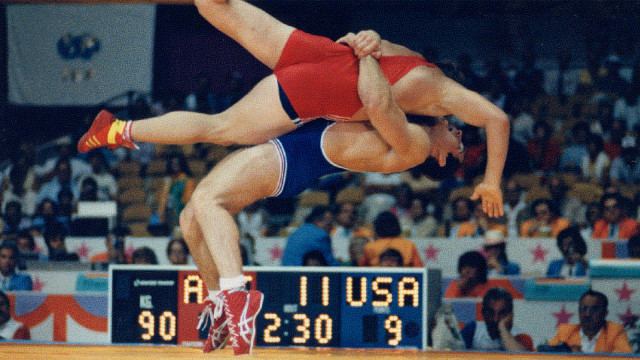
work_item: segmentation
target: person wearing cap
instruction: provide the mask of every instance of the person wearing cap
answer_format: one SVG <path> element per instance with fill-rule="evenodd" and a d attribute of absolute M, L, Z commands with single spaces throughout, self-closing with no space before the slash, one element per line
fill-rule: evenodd
<path fill-rule="evenodd" d="M 520 266 L 517 264 L 509 261 L 506 252 L 506 239 L 503 231 L 499 230 L 490 230 L 485 233 L 483 248 L 487 260 L 488 270 L 488 276 L 503 275 L 520 275 Z"/>

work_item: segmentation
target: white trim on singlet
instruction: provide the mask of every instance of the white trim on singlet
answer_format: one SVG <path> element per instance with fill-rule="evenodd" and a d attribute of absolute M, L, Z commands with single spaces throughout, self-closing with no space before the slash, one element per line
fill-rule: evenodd
<path fill-rule="evenodd" d="M 280 162 L 280 173 L 278 183 L 273 193 L 268 197 L 275 197 L 279 196 L 283 192 L 286 181 L 287 167 L 287 161 L 286 154 L 283 147 L 282 143 L 277 139 L 273 139 L 268 142 L 274 145 L 277 151 Z"/>
<path fill-rule="evenodd" d="M 327 155 L 325 151 L 323 146 L 324 140 L 325 135 L 329 128 L 330 128 L 336 124 L 334 121 L 333 123 L 329 124 L 323 131 L 320 140 L 320 148 L 323 156 L 328 163 L 335 167 L 342 169 L 346 171 L 356 171 L 347 168 L 343 166 L 337 164 L 330 159 Z"/>

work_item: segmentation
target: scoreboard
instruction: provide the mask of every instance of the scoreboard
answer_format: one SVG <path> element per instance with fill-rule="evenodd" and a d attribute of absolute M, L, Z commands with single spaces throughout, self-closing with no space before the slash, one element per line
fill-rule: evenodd
<path fill-rule="evenodd" d="M 256 346 L 278 346 L 374 348 L 408 348 L 425 349 L 427 332 L 427 288 L 440 286 L 429 281 L 426 269 L 404 268 L 361 268 L 245 267 L 244 272 L 248 287 L 262 291 L 265 297 L 263 307 L 256 321 Z M 198 332 L 196 326 L 203 301 L 207 294 L 206 286 L 194 267 L 178 267 L 117 265 L 110 268 L 109 287 L 109 335 L 112 343 L 142 343 L 200 345 L 207 334 Z"/>

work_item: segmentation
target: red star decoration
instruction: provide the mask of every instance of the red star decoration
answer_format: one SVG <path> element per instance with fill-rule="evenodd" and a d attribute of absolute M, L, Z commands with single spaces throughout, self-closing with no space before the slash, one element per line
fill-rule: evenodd
<path fill-rule="evenodd" d="M 271 256 L 271 260 L 278 260 L 282 258 L 283 252 L 282 248 L 281 247 L 276 245 L 277 246 L 275 246 L 269 250 Z"/>
<path fill-rule="evenodd" d="M 549 251 L 543 247 L 539 243 L 535 248 L 531 249 L 530 250 L 530 251 L 533 256 L 533 263 L 541 262 L 545 262 L 546 255 Z"/>
<path fill-rule="evenodd" d="M 89 252 L 89 248 L 86 243 L 87 242 L 83 241 L 80 247 L 75 250 L 77 251 L 75 251 L 80 258 L 85 259 L 88 257 Z"/>
<path fill-rule="evenodd" d="M 430 260 L 437 261 L 438 259 L 438 255 L 440 251 L 441 250 L 431 244 L 429 244 L 429 245 L 424 251 L 424 255 L 425 253 L 426 260 Z"/>
<path fill-rule="evenodd" d="M 573 313 L 567 312 L 564 304 L 563 304 L 560 311 L 558 312 L 552 313 L 552 314 L 556 319 L 557 320 L 556 327 L 557 327 L 561 324 L 563 324 L 568 323 L 570 319 L 573 315 Z"/>
<path fill-rule="evenodd" d="M 631 296 L 636 290 L 629 288 L 626 282 L 627 281 L 623 281 L 623 285 L 622 288 L 616 289 L 615 290 L 618 295 L 619 299 L 617 300 L 622 301 L 630 301 Z"/>
<path fill-rule="evenodd" d="M 44 287 L 45 283 L 41 281 L 39 277 L 36 276 L 32 283 L 32 290 L 35 291 L 42 291 L 42 290 Z"/>
<path fill-rule="evenodd" d="M 618 316 L 620 320 L 623 324 L 626 327 L 635 323 L 638 319 L 638 315 L 632 313 L 630 306 L 628 304 L 626 312 L 625 313 L 619 314 L 618 315 Z"/>

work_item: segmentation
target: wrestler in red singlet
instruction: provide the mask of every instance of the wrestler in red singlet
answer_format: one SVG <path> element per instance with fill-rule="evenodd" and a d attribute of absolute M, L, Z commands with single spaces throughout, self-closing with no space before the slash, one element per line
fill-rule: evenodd
<path fill-rule="evenodd" d="M 363 106 L 359 98 L 357 89 L 359 66 L 358 59 L 351 48 L 324 37 L 309 34 L 296 29 L 291 35 L 286 44 L 274 71 L 278 81 L 300 119 L 311 119 L 321 117 L 327 117 L 337 120 L 348 120 Z M 379 59 L 380 67 L 391 86 L 416 66 L 436 67 L 422 58 L 414 56 L 384 56 Z"/>

